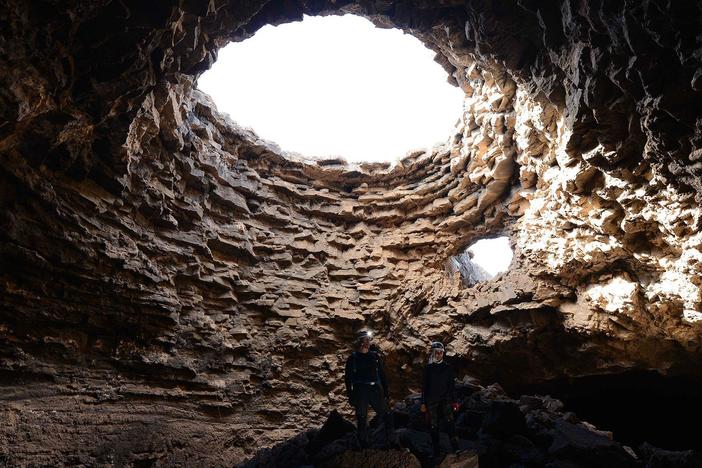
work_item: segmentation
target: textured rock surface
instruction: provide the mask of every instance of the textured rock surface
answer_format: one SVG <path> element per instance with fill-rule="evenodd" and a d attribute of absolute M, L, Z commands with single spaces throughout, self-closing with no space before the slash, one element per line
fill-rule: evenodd
<path fill-rule="evenodd" d="M 352 331 L 363 323 L 376 329 L 392 373 L 394 394 L 416 385 L 416 371 L 429 338 L 444 339 L 457 365 L 482 377 L 509 383 L 641 368 L 699 375 L 701 311 L 700 282 L 700 101 L 699 6 L 694 2 L 477 1 L 409 2 L 72 1 L 68 2 L 6 0 L 0 9 L 0 316 L 0 456 L 9 464 L 197 462 L 215 466 L 240 460 L 256 448 L 290 437 L 302 424 L 318 421 L 342 400 L 341 369 Z M 314 162 L 286 154 L 218 114 L 193 83 L 227 41 L 245 39 L 262 26 L 330 12 L 354 12 L 413 33 L 438 52 L 437 59 L 466 94 L 464 118 L 445 145 L 410 155 L 397 166 L 369 165 L 351 167 L 334 160 Z M 470 289 L 444 270 L 446 260 L 483 235 L 508 234 L 516 251 L 512 271 Z"/>
<path fill-rule="evenodd" d="M 447 262 L 447 268 L 449 273 L 457 273 L 461 278 L 461 284 L 465 287 L 470 287 L 482 281 L 489 280 L 494 276 L 485 271 L 480 265 L 472 261 L 472 257 L 470 252 L 466 251 L 450 258 Z"/>

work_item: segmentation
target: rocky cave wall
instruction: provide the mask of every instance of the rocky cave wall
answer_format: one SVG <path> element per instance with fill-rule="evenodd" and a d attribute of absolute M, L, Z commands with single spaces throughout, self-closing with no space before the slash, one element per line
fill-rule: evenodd
<path fill-rule="evenodd" d="M 390 369 L 394 394 L 413 389 L 428 339 L 444 339 L 457 366 L 490 382 L 521 383 L 633 369 L 695 375 L 700 354 L 700 163 L 699 7 L 691 2 L 300 2 L 173 1 L 29 2 L 5 1 L 0 16 L 2 28 L 0 123 L 0 253 L 1 457 L 10 464 L 202 460 L 208 464 L 227 464 L 295 433 L 302 424 L 319 421 L 329 408 L 343 406 L 342 367 L 354 330 L 364 324 L 376 330 Z M 303 14 L 360 13 L 380 25 L 401 27 L 434 48 L 450 79 L 467 93 L 463 118 L 445 145 L 413 153 L 394 167 L 372 164 L 351 167 L 336 159 L 316 162 L 285 153 L 217 113 L 210 99 L 193 86 L 227 40 L 244 40 L 262 26 L 298 19 Z M 444 269 L 445 260 L 481 236 L 508 234 L 516 252 L 511 271 L 494 280 L 467 289 Z"/>

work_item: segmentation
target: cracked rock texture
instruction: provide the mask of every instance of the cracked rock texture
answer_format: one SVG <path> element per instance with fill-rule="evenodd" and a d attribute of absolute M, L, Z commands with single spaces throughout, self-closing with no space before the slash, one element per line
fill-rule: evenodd
<path fill-rule="evenodd" d="M 702 165 L 700 6 L 695 2 L 645 1 L 352 1 L 102 0 L 4 0 L 0 5 L 0 424 L 0 462 L 10 465 L 183 464 L 232 465 L 260 448 L 288 438 L 342 404 L 341 373 L 354 330 L 363 325 L 374 328 L 387 359 L 394 395 L 415 387 L 428 340 L 443 339 L 456 366 L 483 379 L 507 384 L 636 369 L 699 376 L 702 299 L 700 292 Z M 314 161 L 286 153 L 219 114 L 210 99 L 195 89 L 197 76 L 212 64 L 219 46 L 251 36 L 260 26 L 301 19 L 302 14 L 361 13 L 379 25 L 400 27 L 424 41 L 466 96 L 462 121 L 444 145 L 411 153 L 395 166 L 376 164 L 350 166 L 338 160 Z M 510 272 L 469 288 L 445 269 L 446 261 L 478 238 L 507 234 L 516 252 Z"/>

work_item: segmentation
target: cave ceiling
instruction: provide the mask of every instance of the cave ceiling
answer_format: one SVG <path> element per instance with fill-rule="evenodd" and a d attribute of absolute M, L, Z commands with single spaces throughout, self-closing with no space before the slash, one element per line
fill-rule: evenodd
<path fill-rule="evenodd" d="M 340 373 L 355 329 L 373 327 L 390 366 L 396 394 L 412 389 L 429 339 L 443 339 L 456 366 L 485 380 L 511 384 L 639 369 L 690 375 L 699 374 L 702 298 L 700 294 L 702 167 L 700 15 L 698 2 L 644 1 L 269 1 L 5 0 L 0 9 L 0 331 L 1 415 L 12 423 L 0 429 L 0 440 L 16 448 L 17 463 L 49 463 L 61 450 L 87 465 L 172 436 L 182 445 L 168 455 L 196 457 L 213 465 L 240 460 L 253 449 L 285 439 L 344 400 Z M 313 160 L 287 154 L 218 113 L 210 98 L 196 89 L 197 77 L 216 60 L 217 50 L 229 42 L 244 40 L 264 25 L 300 20 L 303 15 L 362 14 L 381 27 L 401 27 L 434 50 L 450 81 L 465 92 L 465 112 L 454 134 L 444 145 L 411 153 L 397 164 L 348 165 L 337 159 Z M 478 238 L 507 234 L 516 254 L 509 272 L 471 288 L 445 270 L 445 262 Z M 129 437 L 114 435 L 116 427 L 141 427 Z"/>

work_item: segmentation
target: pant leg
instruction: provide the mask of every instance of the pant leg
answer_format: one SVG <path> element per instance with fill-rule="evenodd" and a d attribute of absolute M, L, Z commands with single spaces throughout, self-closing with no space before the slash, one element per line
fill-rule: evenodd
<path fill-rule="evenodd" d="M 372 387 L 373 389 L 369 401 L 371 406 L 383 423 L 384 425 L 386 439 L 388 443 L 390 442 L 394 431 L 394 423 L 392 415 L 389 411 L 382 387 L 376 385 Z"/>
<path fill-rule="evenodd" d="M 363 385 L 359 385 L 354 390 L 355 406 L 357 425 L 357 432 L 360 440 L 365 442 L 367 433 L 367 416 L 369 401 L 369 390 L 367 386 Z"/>
<path fill-rule="evenodd" d="M 430 431 L 437 431 L 440 429 L 441 415 L 441 407 L 440 402 L 431 402 L 426 404 L 429 417 Z"/>
<path fill-rule="evenodd" d="M 434 455 L 438 455 L 440 452 L 440 433 L 439 433 L 441 417 L 440 413 L 441 411 L 441 406 L 440 402 L 431 402 L 427 404 L 427 410 L 429 415 L 430 429 L 430 433 L 432 442 L 432 446 Z"/>
<path fill-rule="evenodd" d="M 447 433 L 451 436 L 455 431 L 453 409 L 450 402 L 446 401 L 441 401 L 439 406 L 440 418 L 440 424 L 444 424 L 446 428 Z"/>
<path fill-rule="evenodd" d="M 377 415 L 381 416 L 385 413 L 386 409 L 386 403 L 380 387 L 377 385 L 368 387 L 370 388 L 369 395 L 369 403 Z"/>

